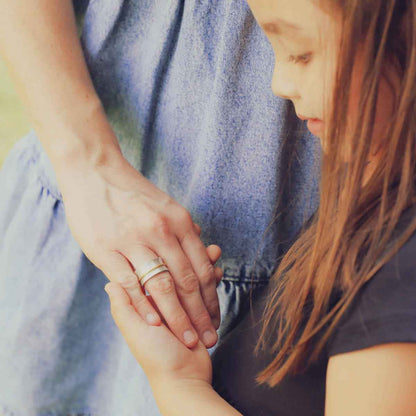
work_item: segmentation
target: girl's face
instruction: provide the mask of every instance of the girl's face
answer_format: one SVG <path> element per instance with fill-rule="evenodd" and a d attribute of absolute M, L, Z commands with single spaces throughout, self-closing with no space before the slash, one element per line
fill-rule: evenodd
<path fill-rule="evenodd" d="M 293 102 L 298 117 L 307 121 L 308 128 L 312 133 L 320 138 L 324 152 L 326 147 L 323 135 L 325 124 L 332 106 L 331 100 L 335 82 L 336 66 L 341 36 L 341 16 L 337 10 L 322 6 L 331 3 L 314 0 L 247 0 L 252 12 L 268 38 L 273 48 L 275 56 L 275 65 L 272 84 L 274 94 Z M 376 121 L 371 145 L 374 156 L 380 148 L 379 140 L 391 115 L 393 98 L 393 93 L 384 79 L 380 84 L 376 115 Z M 357 110 L 362 80 L 362 58 L 357 51 L 353 71 L 349 107 L 343 110 L 348 118 L 348 130 L 353 131 L 354 122 L 357 118 Z M 351 149 L 346 145 L 344 159 L 349 160 L 351 156 Z"/>
<path fill-rule="evenodd" d="M 333 86 L 336 67 L 337 47 L 339 38 L 340 26 L 334 13 L 326 13 L 312 0 L 247 0 L 250 7 L 257 21 L 264 31 L 273 48 L 275 56 L 275 65 L 272 83 L 272 89 L 275 95 L 292 101 L 299 118 L 306 120 L 310 131 L 318 137 L 322 136 L 325 120 Z"/>

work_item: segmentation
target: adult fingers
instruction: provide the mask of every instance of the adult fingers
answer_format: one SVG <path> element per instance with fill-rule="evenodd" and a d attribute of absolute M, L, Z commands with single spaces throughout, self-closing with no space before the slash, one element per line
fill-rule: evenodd
<path fill-rule="evenodd" d="M 211 318 L 213 326 L 217 329 L 219 327 L 220 319 L 220 313 L 219 302 L 216 288 L 216 284 L 214 272 L 214 268 L 209 259 L 204 245 L 196 233 L 192 231 L 184 235 L 180 240 L 180 244 L 186 256 L 189 260 L 193 269 L 199 280 L 200 291 L 202 298 Z"/>
<path fill-rule="evenodd" d="M 180 302 L 187 313 L 200 338 L 207 348 L 212 347 L 217 341 L 218 337 L 206 305 L 201 295 L 200 284 L 199 278 L 195 272 L 189 259 L 185 254 L 175 236 L 171 236 L 159 241 L 158 248 L 158 253 L 165 261 L 173 278 L 176 289 Z M 155 298 L 159 295 L 158 290 L 155 286 L 159 283 L 153 279 L 145 286 L 160 308 L 160 302 Z M 214 269 L 207 255 L 206 248 L 202 245 L 207 264 L 213 270 Z M 216 297 L 215 277 L 213 276 L 212 280 L 215 290 Z"/>
<path fill-rule="evenodd" d="M 223 270 L 219 267 L 215 267 L 214 272 L 216 281 L 216 285 L 218 286 L 223 276 Z"/>
<path fill-rule="evenodd" d="M 221 250 L 219 246 L 215 245 L 211 245 L 207 247 L 207 253 L 209 257 L 212 264 L 215 264 L 218 260 L 221 254 Z M 219 267 L 215 267 L 214 272 L 215 278 L 217 285 L 219 284 L 223 276 L 223 270 Z M 159 312 L 159 315 L 161 315 L 159 310 L 157 306 L 151 296 L 149 296 L 148 299 L 149 301 L 155 309 L 155 310 Z M 162 322 L 166 324 L 167 326 L 167 323 L 163 320 L 163 316 L 161 316 Z"/>
<path fill-rule="evenodd" d="M 160 243 L 169 243 L 172 239 L 169 231 L 173 232 L 177 239 L 185 256 L 190 264 L 194 272 L 187 275 L 182 280 L 194 281 L 194 275 L 198 277 L 201 297 L 210 316 L 214 329 L 218 328 L 220 323 L 220 312 L 219 303 L 214 272 L 214 268 L 209 259 L 204 245 L 199 237 L 198 231 L 200 227 L 194 222 L 188 211 L 180 208 L 176 213 L 176 218 L 181 221 L 170 224 L 169 222 L 165 223 L 165 240 L 155 242 L 159 248 Z M 182 261 L 182 268 L 188 270 L 188 265 Z M 175 283 L 179 283 L 174 274 Z"/>
<path fill-rule="evenodd" d="M 129 332 L 129 328 L 134 331 L 137 330 L 137 325 L 144 325 L 145 323 L 142 318 L 137 312 L 131 302 L 131 299 L 127 293 L 119 283 L 110 282 L 105 285 L 104 289 L 109 296 L 111 307 L 111 312 L 115 322 L 119 328 L 124 333 Z"/>
<path fill-rule="evenodd" d="M 149 365 L 155 353 L 155 349 L 158 345 L 152 345 L 152 336 L 156 333 L 150 330 L 152 326 L 148 325 L 137 312 L 132 304 L 129 296 L 120 284 L 115 282 L 111 282 L 106 284 L 104 288 L 109 297 L 112 317 L 136 359 L 141 365 L 148 375 Z M 162 325 L 157 328 L 163 332 L 164 326 Z M 162 365 L 161 360 L 158 365 Z M 160 358 L 160 354 L 156 354 Z"/>
<path fill-rule="evenodd" d="M 191 318 L 186 311 L 179 300 L 174 281 L 170 272 L 165 271 L 156 275 L 145 283 L 145 287 L 151 296 L 159 311 L 170 329 L 175 336 L 188 347 L 193 348 L 198 342 L 198 335 L 196 329 L 192 326 Z M 136 269 L 142 268 L 147 263 L 160 255 L 167 264 L 166 260 L 161 253 L 157 254 L 148 247 L 140 245 L 136 245 L 126 248 L 125 254 Z"/>
<path fill-rule="evenodd" d="M 126 291 L 131 300 L 132 305 L 140 315 L 144 319 L 151 325 L 161 326 L 161 318 L 149 301 L 138 281 L 137 275 L 133 271 L 129 263 L 125 257 L 117 251 L 114 251 L 110 254 L 106 253 L 103 257 L 106 258 L 106 263 L 101 266 L 103 271 L 109 279 L 109 280 L 120 284 L 122 288 Z"/>
<path fill-rule="evenodd" d="M 221 249 L 219 246 L 215 245 L 211 245 L 207 247 L 207 254 L 210 260 L 213 265 L 218 261 L 221 255 Z M 214 270 L 214 274 L 217 287 L 223 276 L 223 270 L 219 267 L 215 267 Z"/>

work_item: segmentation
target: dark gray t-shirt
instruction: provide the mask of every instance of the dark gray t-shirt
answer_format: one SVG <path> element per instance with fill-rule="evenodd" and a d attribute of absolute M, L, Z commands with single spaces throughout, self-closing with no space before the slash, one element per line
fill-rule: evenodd
<path fill-rule="evenodd" d="M 347 310 L 333 334 L 327 343 L 319 359 L 300 374 L 287 376 L 274 388 L 256 385 L 255 376 L 271 362 L 272 356 L 263 351 L 259 356 L 254 356 L 253 352 L 261 327 L 259 323 L 264 307 L 264 300 L 267 293 L 267 287 L 254 292 L 253 317 L 248 311 L 238 324 L 224 339 L 213 355 L 214 377 L 214 388 L 231 404 L 246 416 L 304 416 L 324 415 L 326 370 L 329 358 L 335 355 L 390 342 L 416 342 L 416 234 L 413 235 L 395 256 L 368 282 L 364 285 L 351 305 Z M 403 214 L 400 225 L 404 225 L 416 215 L 416 208 L 411 208 Z M 337 296 L 333 296 L 332 302 L 336 302 Z"/>

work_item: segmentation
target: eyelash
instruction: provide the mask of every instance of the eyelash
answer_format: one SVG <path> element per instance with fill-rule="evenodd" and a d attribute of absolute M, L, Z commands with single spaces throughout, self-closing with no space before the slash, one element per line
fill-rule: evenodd
<path fill-rule="evenodd" d="M 304 53 L 306 54 L 298 55 L 297 56 L 291 55 L 289 58 L 289 62 L 292 62 L 296 64 L 306 65 L 310 62 L 312 55 L 312 53 Z"/>

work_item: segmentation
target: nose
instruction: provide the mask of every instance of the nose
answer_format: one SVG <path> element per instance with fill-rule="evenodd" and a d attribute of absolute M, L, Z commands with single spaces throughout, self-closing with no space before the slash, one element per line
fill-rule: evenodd
<path fill-rule="evenodd" d="M 275 95 L 285 99 L 292 100 L 299 98 L 299 94 L 295 83 L 291 75 L 290 70 L 287 65 L 280 63 L 275 63 L 272 81 L 272 90 Z"/>

